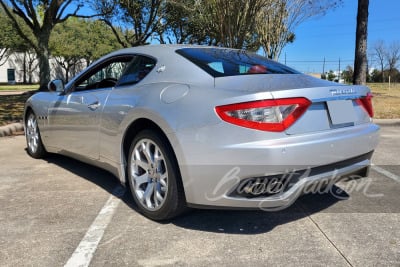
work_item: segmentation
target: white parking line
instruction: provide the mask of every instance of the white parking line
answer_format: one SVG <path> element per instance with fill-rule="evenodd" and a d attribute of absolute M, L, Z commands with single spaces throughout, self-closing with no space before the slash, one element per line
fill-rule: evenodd
<path fill-rule="evenodd" d="M 119 199 L 125 194 L 125 189 L 120 185 L 113 189 L 112 194 L 103 207 L 97 216 L 74 252 L 71 257 L 64 266 L 67 267 L 72 267 L 81 266 L 79 267 L 89 266 L 90 263 L 99 243 L 103 236 L 104 232 L 111 220 L 115 211 L 117 208 L 121 200 Z"/>
<path fill-rule="evenodd" d="M 372 165 L 371 168 L 375 171 L 385 176 L 398 182 L 400 182 L 400 178 L 399 176 L 388 171 L 382 168 L 375 165 Z"/>

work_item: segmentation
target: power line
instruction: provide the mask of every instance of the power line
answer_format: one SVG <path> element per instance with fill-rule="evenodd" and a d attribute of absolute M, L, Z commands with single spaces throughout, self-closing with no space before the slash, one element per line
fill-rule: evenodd
<path fill-rule="evenodd" d="M 390 32 L 392 33 L 397 32 L 398 29 L 396 28 L 373 28 L 371 26 L 369 30 L 368 28 L 368 33 L 370 34 L 375 33 L 373 34 L 382 33 L 386 33 Z M 297 34 L 303 38 L 325 38 L 327 35 L 327 33 L 316 34 L 316 33 L 311 34 L 297 33 Z M 331 32 L 333 31 L 329 32 L 329 36 L 355 36 L 355 35 L 354 31 L 350 32 L 342 32 L 344 31 L 338 32 Z"/>
<path fill-rule="evenodd" d="M 353 24 L 349 25 L 349 23 L 338 23 L 324 24 L 322 23 L 318 25 L 313 25 L 313 29 L 317 29 L 336 28 L 352 26 Z M 384 23 L 391 22 L 399 22 L 400 20 L 400 18 L 390 18 L 392 19 L 374 20 L 369 20 L 369 25 L 374 26 L 376 25 L 374 24 L 378 24 L 381 22 L 386 22 Z M 354 23 L 355 26 L 355 21 Z"/>

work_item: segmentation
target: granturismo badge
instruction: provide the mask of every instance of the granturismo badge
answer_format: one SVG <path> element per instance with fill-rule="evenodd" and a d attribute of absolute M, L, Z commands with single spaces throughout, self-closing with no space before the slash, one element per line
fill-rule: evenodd
<path fill-rule="evenodd" d="M 352 88 L 345 88 L 343 89 L 331 89 L 330 91 L 332 96 L 351 95 L 356 94 L 356 90 L 355 90 Z"/>

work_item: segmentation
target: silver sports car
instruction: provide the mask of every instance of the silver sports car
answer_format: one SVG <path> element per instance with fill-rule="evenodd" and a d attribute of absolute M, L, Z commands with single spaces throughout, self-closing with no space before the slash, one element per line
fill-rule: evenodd
<path fill-rule="evenodd" d="M 28 153 L 35 158 L 41 158 L 49 152 L 63 154 L 105 169 L 118 177 L 123 184 L 127 184 L 140 211 L 154 220 L 169 219 L 181 213 L 188 207 L 257 208 L 272 210 L 288 207 L 302 194 L 317 184 L 324 188 L 339 178 L 357 174 L 363 177 L 367 175 L 372 154 L 377 144 L 379 127 L 372 122 L 373 113 L 370 90 L 363 86 L 342 85 L 307 76 L 288 67 L 260 56 L 243 51 L 216 47 L 160 45 L 129 48 L 114 52 L 98 60 L 68 83 L 56 79 L 49 83 L 49 92 L 36 93 L 27 101 L 24 114 Z"/>

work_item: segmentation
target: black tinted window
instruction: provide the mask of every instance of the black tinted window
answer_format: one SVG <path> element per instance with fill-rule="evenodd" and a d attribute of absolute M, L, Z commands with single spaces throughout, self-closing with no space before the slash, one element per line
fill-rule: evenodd
<path fill-rule="evenodd" d="M 135 56 L 135 57 L 132 61 L 128 66 L 120 79 L 117 86 L 128 85 L 135 84 L 142 80 L 154 67 L 156 64 L 156 60 L 148 57 L 142 56 Z"/>
<path fill-rule="evenodd" d="M 211 75 L 215 77 L 256 74 L 297 74 L 300 73 L 286 66 L 261 56 L 254 53 L 249 53 L 245 51 L 241 50 L 218 48 L 184 48 L 176 51 L 176 52 L 189 60 L 204 70 Z"/>
<path fill-rule="evenodd" d="M 89 70 L 76 81 L 74 88 L 75 91 L 91 90 L 105 88 L 114 87 L 118 80 L 121 76 L 126 68 L 132 60 L 133 56 L 128 56 L 124 55 L 122 56 L 118 56 L 106 60 L 89 69 Z"/>

